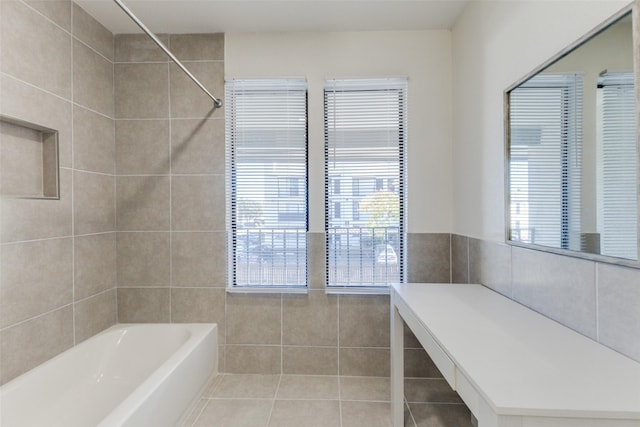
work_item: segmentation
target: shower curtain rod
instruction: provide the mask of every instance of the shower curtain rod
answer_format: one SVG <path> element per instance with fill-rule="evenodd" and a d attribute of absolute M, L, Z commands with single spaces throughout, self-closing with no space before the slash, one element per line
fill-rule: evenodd
<path fill-rule="evenodd" d="M 209 92 L 205 86 L 193 75 L 171 51 L 149 30 L 121 0 L 115 0 L 113 1 L 139 26 L 164 52 L 193 82 L 213 100 L 215 109 L 221 107 L 222 103 L 221 99 L 217 98 Z"/>

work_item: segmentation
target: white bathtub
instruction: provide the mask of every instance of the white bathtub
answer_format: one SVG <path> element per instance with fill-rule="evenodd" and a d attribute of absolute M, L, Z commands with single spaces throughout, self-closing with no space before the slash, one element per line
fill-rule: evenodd
<path fill-rule="evenodd" d="M 0 426 L 5 427 L 109 427 L 113 426 L 148 427 L 176 426 L 182 419 L 209 379 L 217 371 L 217 326 L 213 324 L 143 324 L 129 325 L 121 324 L 108 329 L 0 387 Z"/>

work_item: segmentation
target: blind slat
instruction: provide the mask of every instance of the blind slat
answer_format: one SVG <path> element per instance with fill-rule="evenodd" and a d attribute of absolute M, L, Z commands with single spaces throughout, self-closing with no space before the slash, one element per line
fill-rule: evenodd
<path fill-rule="evenodd" d="M 511 239 L 553 247 L 579 250 L 581 246 L 582 103 L 582 78 L 579 74 L 536 75 L 510 93 L 510 149 Z"/>
<path fill-rule="evenodd" d="M 341 287 L 387 286 L 391 283 L 403 281 L 404 235 L 404 205 L 405 183 L 404 151 L 406 132 L 407 81 L 403 78 L 387 79 L 329 80 L 325 82 L 324 100 L 325 122 L 325 221 L 327 252 L 327 286 Z"/>
<path fill-rule="evenodd" d="M 634 77 L 633 73 L 606 73 L 598 80 L 599 94 L 599 118 L 598 122 L 601 126 L 599 133 L 601 158 L 599 174 L 600 179 L 599 222 L 598 226 L 601 234 L 601 252 L 606 255 L 631 259 L 638 259 L 637 200 L 636 184 L 637 180 L 637 162 Z"/>
<path fill-rule="evenodd" d="M 225 83 L 226 112 L 227 178 L 228 263 L 229 282 L 236 287 L 305 287 L 307 279 L 308 184 L 307 179 L 307 95 L 306 81 L 299 79 L 253 79 L 249 80 L 230 80 Z"/>

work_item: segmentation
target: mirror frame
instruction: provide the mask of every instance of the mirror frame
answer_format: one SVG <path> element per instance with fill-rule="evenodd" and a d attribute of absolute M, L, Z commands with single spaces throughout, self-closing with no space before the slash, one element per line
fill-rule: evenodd
<path fill-rule="evenodd" d="M 640 254 L 640 0 L 636 0 L 607 19 L 593 29 L 507 88 L 503 93 L 504 117 L 504 159 L 505 185 L 504 189 L 505 199 L 505 240 L 508 245 L 593 261 L 624 266 L 640 269 L 640 255 L 638 260 L 627 259 L 598 254 L 577 251 L 510 240 L 510 226 L 511 222 L 510 213 L 511 198 L 510 189 L 510 118 L 509 114 L 510 108 L 510 92 L 528 80 L 567 55 L 606 29 L 627 14 L 631 13 L 632 22 L 634 79 L 636 98 L 636 108 L 637 127 L 636 131 L 637 165 L 638 170 L 636 188 L 638 196 L 638 213 L 637 217 L 638 231 L 638 253 Z"/>

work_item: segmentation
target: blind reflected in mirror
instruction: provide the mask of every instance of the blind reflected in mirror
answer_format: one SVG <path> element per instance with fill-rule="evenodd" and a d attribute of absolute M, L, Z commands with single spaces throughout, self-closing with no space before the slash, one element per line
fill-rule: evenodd
<path fill-rule="evenodd" d="M 630 13 L 625 15 L 585 37 L 582 42 L 507 91 L 507 190 L 508 240 L 521 245 L 531 245 L 630 260 L 638 260 L 638 154 L 633 59 L 632 23 Z"/>

